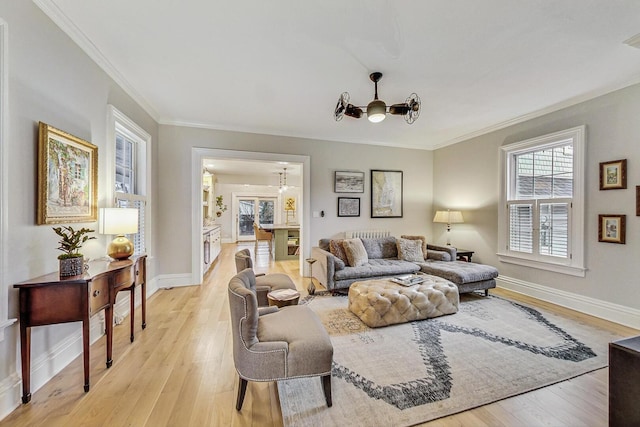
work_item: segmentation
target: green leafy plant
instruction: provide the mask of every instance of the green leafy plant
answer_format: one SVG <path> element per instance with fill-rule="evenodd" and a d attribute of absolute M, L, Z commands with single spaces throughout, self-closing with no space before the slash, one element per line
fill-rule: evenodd
<path fill-rule="evenodd" d="M 92 239 L 96 239 L 96 237 L 87 235 L 87 234 L 95 231 L 84 227 L 77 230 L 70 226 L 64 226 L 60 227 L 53 227 L 54 232 L 61 237 L 58 249 L 64 252 L 64 254 L 58 256 L 58 259 L 66 259 L 84 256 L 79 251 L 79 250 L 85 242 Z"/>
<path fill-rule="evenodd" d="M 219 211 L 223 212 L 227 210 L 227 204 L 226 206 L 223 202 L 223 197 L 224 196 L 220 195 L 216 197 L 216 206 L 217 206 Z"/>

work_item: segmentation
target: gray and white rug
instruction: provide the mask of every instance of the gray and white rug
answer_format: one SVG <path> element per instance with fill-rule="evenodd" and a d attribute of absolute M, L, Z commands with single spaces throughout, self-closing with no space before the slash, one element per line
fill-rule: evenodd
<path fill-rule="evenodd" d="M 333 408 L 326 407 L 319 378 L 298 379 L 278 382 L 278 389 L 285 426 L 315 426 L 348 425 L 353 426 L 412 425 L 456 413 L 565 380 L 607 366 L 608 342 L 621 338 L 607 332 L 549 313 L 497 297 L 463 295 L 458 313 L 438 318 L 373 329 L 366 326 L 347 309 L 347 296 L 314 296 L 305 301 L 319 316 L 330 334 L 334 349 L 332 388 L 333 394 Z"/>

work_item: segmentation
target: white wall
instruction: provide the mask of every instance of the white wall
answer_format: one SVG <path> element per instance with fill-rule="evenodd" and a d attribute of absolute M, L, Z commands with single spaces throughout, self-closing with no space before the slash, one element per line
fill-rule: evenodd
<path fill-rule="evenodd" d="M 7 233 L 1 243 L 5 247 L 7 271 L 1 271 L 0 302 L 5 304 L 8 295 L 8 315 L 14 318 L 18 316 L 17 291 L 11 286 L 18 282 L 57 270 L 57 238 L 50 226 L 35 226 L 36 213 L 38 122 L 42 121 L 98 145 L 98 205 L 106 206 L 105 186 L 106 176 L 105 166 L 107 105 L 111 104 L 135 121 L 157 140 L 157 124 L 98 67 L 94 62 L 30 1 L 0 0 L 0 17 L 8 23 L 9 79 L 8 137 L 4 148 L 8 161 L 8 169 L 1 179 L 9 180 L 7 197 L 8 215 Z M 36 390 L 57 371 L 81 352 L 81 325 L 76 323 L 34 328 L 32 334 L 32 390 Z M 21 389 L 18 374 L 19 336 L 17 323 L 7 329 L 4 341 L 0 342 L 0 418 L 20 402 Z M 83 246 L 83 253 L 93 259 L 106 254 L 106 238 L 96 234 L 98 239 Z M 154 277 L 153 260 L 149 266 L 149 276 Z M 89 223 L 82 226 L 96 228 L 97 223 Z"/>
<path fill-rule="evenodd" d="M 577 307 L 590 306 L 589 311 L 611 319 L 617 311 L 624 312 L 622 317 L 617 316 L 615 320 L 640 327 L 640 286 L 638 282 L 638 255 L 640 251 L 640 217 L 635 216 L 635 186 L 640 183 L 640 86 L 635 85 L 551 114 L 435 151 L 434 156 L 434 206 L 462 209 L 466 223 L 453 225 L 452 240 L 460 246 L 476 250 L 474 261 L 496 265 L 510 287 L 565 305 Z M 586 277 L 581 278 L 498 262 L 497 249 L 499 178 L 499 146 L 574 127 L 586 124 L 586 206 L 585 211 L 586 233 Z M 624 190 L 599 191 L 599 162 L 628 158 L 628 188 Z M 598 242 L 598 214 L 627 214 L 626 245 Z"/>
<path fill-rule="evenodd" d="M 310 242 L 315 245 L 320 238 L 334 236 L 349 230 L 375 228 L 391 230 L 393 234 L 410 233 L 431 234 L 432 204 L 432 153 L 427 151 L 352 144 L 327 141 L 171 126 L 161 124 L 160 131 L 158 168 L 164 172 L 158 177 L 160 219 L 159 230 L 175 230 L 171 235 L 161 233 L 158 238 L 159 257 L 162 261 L 159 267 L 162 275 L 183 275 L 191 271 L 191 237 L 190 218 L 191 152 L 194 147 L 310 156 L 311 161 L 310 211 L 325 211 L 325 218 L 310 218 Z M 404 218 L 370 219 L 370 169 L 404 170 Z M 365 193 L 348 195 L 361 198 L 361 216 L 357 218 L 337 218 L 337 197 L 346 195 L 334 193 L 334 174 L 335 170 L 359 170 L 365 172 Z"/>

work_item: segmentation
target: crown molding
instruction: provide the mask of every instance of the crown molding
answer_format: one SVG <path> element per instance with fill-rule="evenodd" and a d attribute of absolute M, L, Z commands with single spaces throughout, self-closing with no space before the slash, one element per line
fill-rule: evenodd
<path fill-rule="evenodd" d="M 432 149 L 435 150 L 459 143 L 477 137 L 521 123 L 576 105 L 636 84 L 640 83 L 640 75 L 638 75 L 625 82 L 588 92 L 535 111 L 496 124 L 434 145 Z"/>
<path fill-rule="evenodd" d="M 112 79 L 130 96 L 157 122 L 159 115 L 156 110 L 126 79 L 118 70 L 78 27 L 73 23 L 55 3 L 53 0 L 33 0 L 33 3 L 38 7 L 66 34 Z"/>

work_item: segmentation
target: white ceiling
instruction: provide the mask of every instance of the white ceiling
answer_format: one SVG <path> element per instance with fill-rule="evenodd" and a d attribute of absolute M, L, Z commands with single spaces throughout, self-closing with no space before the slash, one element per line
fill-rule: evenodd
<path fill-rule="evenodd" d="M 82 47 L 160 123 L 423 149 L 434 149 L 564 107 L 640 81 L 640 50 L 623 43 L 640 32 L 640 0 L 395 0 L 338 0 L 308 1 L 295 0 L 189 1 L 163 0 L 33 0 Z M 403 102 L 413 91 L 422 98 L 421 116 L 410 126 L 399 116 L 390 116 L 379 125 L 347 117 L 336 123 L 332 114 L 339 95 L 348 90 L 355 105 L 366 105 L 373 97 L 374 87 L 368 76 L 373 70 L 385 73 L 379 85 L 379 97 L 388 104 Z"/>

